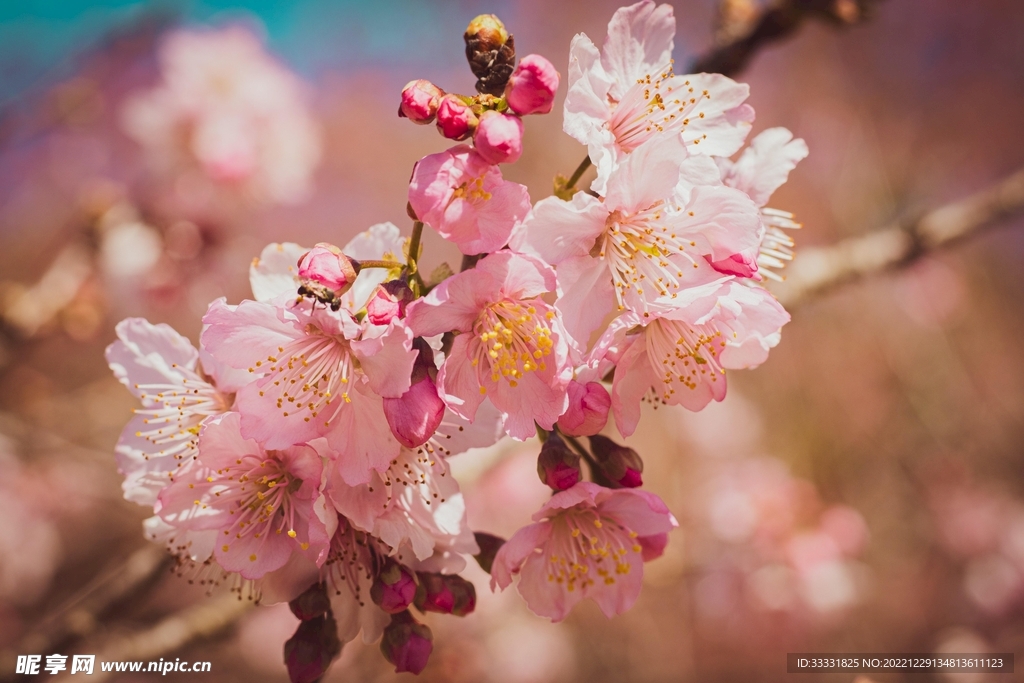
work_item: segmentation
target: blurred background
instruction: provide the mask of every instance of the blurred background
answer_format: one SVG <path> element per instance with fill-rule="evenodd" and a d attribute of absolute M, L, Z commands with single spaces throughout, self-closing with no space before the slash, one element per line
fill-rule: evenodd
<path fill-rule="evenodd" d="M 63 654 L 99 652 L 105 643 L 210 597 L 167 572 L 96 614 L 77 609 L 145 546 L 140 525 L 147 511 L 122 500 L 112 449 L 135 401 L 110 375 L 102 355 L 117 321 L 131 315 L 169 323 L 195 341 L 209 300 L 246 297 L 248 263 L 270 241 L 343 243 L 372 224 L 390 220 L 407 231 L 406 184 L 414 161 L 447 145 L 432 129 L 397 119 L 398 94 L 406 81 L 424 77 L 453 92 L 473 91 L 460 36 L 473 15 L 494 11 L 514 33 L 519 54 L 541 53 L 565 73 L 570 39 L 581 31 L 600 43 L 617 3 L 601 0 L 189 2 L 0 2 L 0 660 L 36 642 Z M 588 602 L 557 626 L 530 614 L 515 591 L 493 596 L 475 564 L 467 575 L 479 590 L 477 612 L 463 619 L 430 619 L 436 649 L 423 681 L 782 681 L 787 652 L 1024 652 L 1024 221 L 1019 218 L 968 243 L 796 307 L 781 344 L 761 369 L 731 375 L 728 398 L 704 411 L 651 410 L 629 443 L 645 457 L 647 487 L 663 497 L 680 521 L 664 557 L 646 566 L 644 591 L 632 612 L 608 621 Z M 802 220 L 799 246 L 826 245 L 981 190 L 1024 164 L 1024 6 L 1016 0 L 888 0 L 867 21 L 843 30 L 809 21 L 793 39 L 762 49 L 739 78 L 750 83 L 756 130 L 786 125 L 812 150 L 771 202 Z M 537 443 L 508 443 L 454 459 L 475 529 L 509 536 L 548 495 L 534 473 Z M 169 655 L 213 662 L 209 681 L 287 681 L 280 648 L 297 625 L 286 606 L 254 609 L 225 631 Z M 554 114 L 526 119 L 526 151 L 504 175 L 529 186 L 534 200 L 549 195 L 554 173 L 571 173 L 586 151 L 560 130 L 563 87 Z M 713 45 L 715 0 L 676 0 L 676 63 L 681 66 Z M 325 680 L 387 681 L 396 678 L 373 644 L 349 643 Z M 424 267 L 458 263 L 458 253 L 427 230 Z M 192 128 L 205 97 L 224 102 Z M 804 674 L 801 680 L 850 681 L 854 676 Z M 957 681 L 1001 680 L 959 673 Z"/>

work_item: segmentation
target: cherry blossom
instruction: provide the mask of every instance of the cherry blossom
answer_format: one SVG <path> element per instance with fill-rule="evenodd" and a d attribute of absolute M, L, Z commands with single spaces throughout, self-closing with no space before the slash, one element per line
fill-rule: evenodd
<path fill-rule="evenodd" d="M 506 244 L 513 229 L 526 215 L 531 207 L 526 186 L 504 180 L 499 169 L 490 163 L 475 150 L 465 145 L 459 145 L 441 153 L 429 155 L 420 160 L 415 166 L 409 188 L 409 202 L 417 217 L 439 233 L 443 237 L 455 243 L 464 254 L 480 254 L 496 251 Z"/>
<path fill-rule="evenodd" d="M 458 332 L 438 376 L 438 388 L 448 407 L 462 418 L 472 421 L 481 402 L 487 397 L 502 414 L 506 433 L 521 441 L 535 434 L 534 421 L 549 430 L 567 407 L 566 387 L 572 376 L 568 345 L 554 309 L 540 297 L 556 288 L 554 270 L 534 258 L 502 251 L 483 258 L 473 269 L 449 278 L 409 308 L 407 323 L 418 335 L 431 336 L 453 330 Z"/>
<path fill-rule="evenodd" d="M 161 492 L 155 512 L 172 526 L 200 530 L 216 530 L 222 534 L 214 548 L 214 557 L 225 570 L 239 572 L 243 578 L 255 579 L 284 566 L 293 552 L 304 552 L 319 565 L 326 561 L 331 536 L 337 523 L 336 514 L 328 505 L 320 488 L 323 463 L 314 450 L 306 446 L 295 446 L 279 450 L 268 451 L 253 440 L 242 438 L 238 413 L 229 413 L 207 422 L 200 435 L 200 456 L 197 467 L 187 476 L 181 477 Z"/>
<path fill-rule="evenodd" d="M 690 153 L 728 157 L 738 150 L 749 132 L 754 116 L 753 109 L 745 104 L 749 88 L 719 74 L 673 75 L 671 56 L 675 31 L 675 20 L 671 6 L 645 0 L 617 11 L 609 22 L 607 39 L 600 53 L 587 34 L 579 34 L 572 40 L 563 126 L 565 131 L 586 146 L 599 174 L 592 189 L 603 194 L 605 180 L 622 158 L 650 139 L 680 138 Z"/>
<path fill-rule="evenodd" d="M 644 562 L 658 556 L 664 535 L 679 524 L 657 495 L 634 489 L 608 489 L 590 482 L 580 482 L 570 489 L 555 494 L 532 519 L 536 522 L 517 531 L 497 553 L 492 570 L 491 588 L 499 587 L 503 590 L 511 584 L 513 574 L 520 574 L 518 589 L 533 612 L 558 622 L 563 619 L 582 598 L 592 598 L 607 617 L 623 613 L 633 605 L 640 592 Z"/>

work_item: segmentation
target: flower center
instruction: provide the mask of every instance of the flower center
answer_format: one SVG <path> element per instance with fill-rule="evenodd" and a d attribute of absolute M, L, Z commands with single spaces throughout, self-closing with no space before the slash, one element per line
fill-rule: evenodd
<path fill-rule="evenodd" d="M 136 431 L 136 436 L 144 439 L 158 449 L 155 453 L 147 453 L 143 456 L 148 460 L 151 455 L 159 457 L 172 456 L 178 460 L 178 468 L 194 459 L 198 453 L 197 442 L 200 425 L 205 418 L 225 412 L 230 407 L 230 401 L 196 371 L 175 364 L 171 367 L 182 376 L 181 384 L 165 383 L 135 384 L 143 401 L 155 403 L 154 407 L 134 410 L 136 414 L 147 416 L 142 420 L 150 429 Z"/>
<path fill-rule="evenodd" d="M 605 234 L 595 244 L 596 257 L 607 259 L 620 311 L 626 308 L 627 300 L 639 298 L 638 307 L 647 312 L 647 303 L 655 298 L 668 296 L 674 299 L 682 285 L 683 271 L 671 257 L 679 253 L 696 268 L 697 263 L 693 256 L 686 253 L 686 247 L 695 248 L 696 243 L 673 231 L 670 208 L 661 201 L 652 206 L 630 215 L 618 210 L 608 216 Z"/>
<path fill-rule="evenodd" d="M 705 113 L 696 111 L 703 101 L 711 98 L 707 90 L 696 93 L 689 80 L 673 75 L 671 63 L 653 77 L 649 74 L 640 79 L 627 90 L 620 101 L 611 103 L 613 110 L 608 124 L 621 150 L 627 153 L 632 151 L 655 135 L 684 132 L 693 119 L 704 119 Z M 707 135 L 702 135 L 692 141 L 698 145 Z"/>
<path fill-rule="evenodd" d="M 452 201 L 459 199 L 463 199 L 474 205 L 482 201 L 486 201 L 492 199 L 492 194 L 484 188 L 485 178 L 483 174 L 470 180 L 455 188 L 452 195 Z"/>
<path fill-rule="evenodd" d="M 496 382 L 502 378 L 514 388 L 526 373 L 539 370 L 544 371 L 547 367 L 543 358 L 551 354 L 553 346 L 549 324 L 556 314 L 540 301 L 517 301 L 505 300 L 486 307 L 474 325 L 474 333 L 479 340 L 476 356 L 472 362 L 475 367 L 482 365 L 491 369 L 491 381 Z M 537 306 L 545 310 L 539 314 Z M 481 386 L 481 394 L 485 391 Z"/>
<path fill-rule="evenodd" d="M 416 451 L 403 448 L 397 458 L 391 461 L 389 468 L 380 475 L 386 488 L 387 498 L 384 508 L 389 506 L 394 496 L 402 497 L 420 495 L 425 505 L 429 507 L 433 502 L 444 503 L 446 499 L 439 489 L 437 478 L 447 476 L 443 466 L 437 467 L 438 463 L 436 458 L 428 454 L 421 448 Z M 372 483 L 369 490 L 373 491 Z"/>
<path fill-rule="evenodd" d="M 255 539 L 265 538 L 272 533 L 280 534 L 286 532 L 290 538 L 296 538 L 296 511 L 291 498 L 303 482 L 290 474 L 272 450 L 266 459 L 250 454 L 239 457 L 234 466 L 218 470 L 206 480 L 215 485 L 211 490 L 217 501 L 217 507 L 227 507 L 229 513 L 235 517 L 235 538 L 240 539 L 252 534 Z M 309 544 L 302 542 L 301 546 L 306 549 Z M 230 546 L 224 545 L 223 549 L 226 553 Z M 198 499 L 195 505 L 204 505 Z M 255 554 L 249 558 L 255 561 Z"/>
<path fill-rule="evenodd" d="M 301 417 L 306 423 L 317 417 L 321 411 L 329 408 L 338 396 L 345 403 L 351 402 L 348 392 L 350 379 L 359 367 L 346 341 L 324 333 L 314 325 L 308 324 L 304 335 L 278 348 L 278 355 L 268 355 L 265 361 L 257 361 L 248 372 L 262 372 L 259 396 L 273 401 L 283 417 Z M 323 424 L 327 427 L 336 414 L 336 409 Z"/>
<path fill-rule="evenodd" d="M 719 360 L 720 349 L 726 345 L 722 332 L 712 325 L 690 325 L 683 322 L 661 318 L 654 321 L 644 328 L 645 340 L 650 361 L 656 372 L 661 372 L 663 385 L 660 398 L 668 403 L 679 387 L 694 390 L 703 382 L 716 382 L 726 373 Z"/>
<path fill-rule="evenodd" d="M 562 514 L 551 520 L 555 527 L 548 550 L 548 581 L 565 584 L 567 590 L 584 589 L 600 581 L 607 585 L 615 584 L 617 575 L 629 574 L 632 566 L 625 560 L 629 552 L 641 553 L 642 548 L 636 541 L 637 535 L 613 520 L 603 517 L 594 509 L 579 510 L 575 509 Z"/>

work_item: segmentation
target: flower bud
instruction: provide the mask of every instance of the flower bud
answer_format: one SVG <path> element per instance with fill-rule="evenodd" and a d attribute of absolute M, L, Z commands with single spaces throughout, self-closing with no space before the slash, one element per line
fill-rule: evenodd
<path fill-rule="evenodd" d="M 444 137 L 459 141 L 469 138 L 478 124 L 478 119 L 469 106 L 456 95 L 447 94 L 441 98 L 437 111 L 437 128 Z"/>
<path fill-rule="evenodd" d="M 504 94 L 510 108 L 519 115 L 538 114 L 545 114 L 551 111 L 554 99 L 560 80 L 560 74 L 547 59 L 539 55 L 531 54 L 523 58 L 512 74 L 505 89 Z"/>
<path fill-rule="evenodd" d="M 498 551 L 505 543 L 505 539 L 483 532 L 474 532 L 475 541 L 480 549 L 478 554 L 473 556 L 484 571 L 490 574 L 494 559 Z"/>
<path fill-rule="evenodd" d="M 518 160 L 522 152 L 523 123 L 519 117 L 487 110 L 482 115 L 474 135 L 474 145 L 477 151 L 490 164 L 513 163 Z"/>
<path fill-rule="evenodd" d="M 353 283 L 357 275 L 356 268 L 352 260 L 348 257 L 336 246 L 326 243 L 319 243 L 300 257 L 298 264 L 298 277 L 305 283 L 313 283 L 324 287 L 330 290 L 337 296 L 346 291 Z"/>
<path fill-rule="evenodd" d="M 570 488 L 580 481 L 581 476 L 579 455 L 567 447 L 563 440 L 556 433 L 551 433 L 543 445 L 538 458 L 537 470 L 541 481 L 557 492 Z"/>
<path fill-rule="evenodd" d="M 414 603 L 421 612 L 434 612 L 459 616 L 464 616 L 474 611 L 476 598 L 474 584 L 457 575 L 446 575 L 430 573 L 418 573 L 419 585 Z"/>
<path fill-rule="evenodd" d="M 643 463 L 636 451 L 628 447 L 620 445 L 610 439 L 598 434 L 589 437 L 591 450 L 604 476 L 611 482 L 613 487 L 635 488 L 642 485 L 642 479 Z"/>
<path fill-rule="evenodd" d="M 470 22 L 464 35 L 466 46 L 466 56 L 473 74 L 478 78 L 476 88 L 478 92 L 496 96 L 500 96 L 504 90 L 515 63 L 514 37 L 508 33 L 500 19 L 493 15 L 479 15 Z"/>
<path fill-rule="evenodd" d="M 308 620 L 301 621 L 295 633 L 284 645 L 284 657 L 291 683 L 314 683 L 320 679 L 333 661 L 341 652 L 342 644 L 337 635 L 337 625 L 332 615 L 328 613 Z"/>
<path fill-rule="evenodd" d="M 384 611 L 390 614 L 395 614 L 406 610 L 413 601 L 417 588 L 414 577 L 410 571 L 393 560 L 388 559 L 383 569 L 375 580 L 370 591 L 371 599 Z"/>
<path fill-rule="evenodd" d="M 585 384 L 573 380 L 569 384 L 567 391 L 569 399 L 569 405 L 566 411 L 558 420 L 558 427 L 564 433 L 571 436 L 589 436 L 597 433 L 606 426 L 611 399 L 605 387 L 598 382 L 589 382 Z"/>
<path fill-rule="evenodd" d="M 428 627 L 415 621 L 411 614 L 406 610 L 392 616 L 391 623 L 385 628 L 380 647 L 382 653 L 387 660 L 394 665 L 396 673 L 409 672 L 419 675 L 425 667 L 432 651 L 432 633 Z"/>
<path fill-rule="evenodd" d="M 410 387 L 400 398 L 383 398 L 384 413 L 393 434 L 400 443 L 408 448 L 417 448 L 428 441 L 439 426 L 445 411 L 445 405 L 439 396 L 434 378 L 436 370 L 433 364 L 434 352 L 421 338 L 413 342 L 419 352 L 413 368 Z"/>
<path fill-rule="evenodd" d="M 432 122 L 436 116 L 441 97 L 445 94 L 443 90 L 429 81 L 422 79 L 418 79 L 407 84 L 402 92 L 399 116 L 407 118 L 414 123 L 422 125 Z"/>
<path fill-rule="evenodd" d="M 394 280 L 380 284 L 366 305 L 367 313 L 367 318 L 373 325 L 386 325 L 396 318 L 404 318 L 406 305 L 414 299 L 413 293 L 406 282 L 402 280 Z"/>
<path fill-rule="evenodd" d="M 326 591 L 326 586 L 322 582 L 312 585 L 300 595 L 288 603 L 293 614 L 302 621 L 309 620 L 321 616 L 330 610 L 330 601 Z"/>

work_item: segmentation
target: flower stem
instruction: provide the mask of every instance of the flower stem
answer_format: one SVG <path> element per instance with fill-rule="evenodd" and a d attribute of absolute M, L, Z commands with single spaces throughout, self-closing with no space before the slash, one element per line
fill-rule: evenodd
<path fill-rule="evenodd" d="M 358 262 L 358 269 L 373 268 L 378 268 L 389 269 L 402 268 L 404 264 L 395 261 L 381 260 L 362 260 Z"/>
<path fill-rule="evenodd" d="M 577 182 L 579 181 L 583 174 L 591 165 L 591 160 L 588 154 L 581 162 L 570 178 L 568 180 L 566 184 L 566 189 L 571 189 L 575 187 Z"/>
<path fill-rule="evenodd" d="M 419 253 L 421 246 L 421 238 L 424 225 L 422 221 L 416 221 L 414 222 L 409 244 L 408 263 L 409 274 L 418 272 L 418 263 Z"/>
<path fill-rule="evenodd" d="M 556 429 L 561 437 L 585 460 L 593 473 L 598 466 L 596 462 L 588 451 L 579 441 L 576 437 L 570 436 L 565 434 L 559 430 Z"/>

